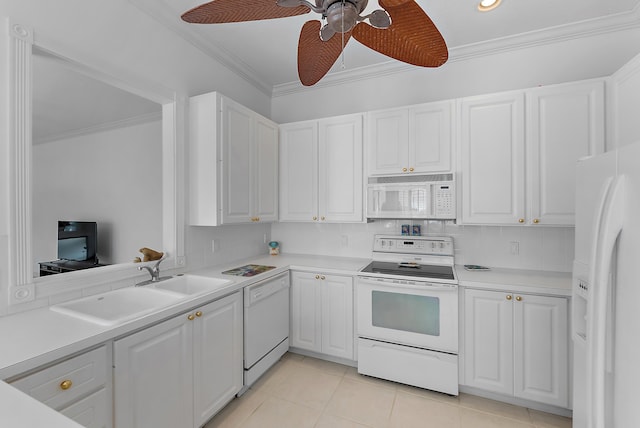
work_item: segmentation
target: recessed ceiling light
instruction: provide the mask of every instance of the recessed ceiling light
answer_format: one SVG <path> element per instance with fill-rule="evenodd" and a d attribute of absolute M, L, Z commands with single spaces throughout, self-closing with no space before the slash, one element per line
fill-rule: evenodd
<path fill-rule="evenodd" d="M 481 0 L 479 4 L 478 5 L 478 10 L 484 12 L 492 10 L 500 5 L 501 1 L 502 0 Z"/>

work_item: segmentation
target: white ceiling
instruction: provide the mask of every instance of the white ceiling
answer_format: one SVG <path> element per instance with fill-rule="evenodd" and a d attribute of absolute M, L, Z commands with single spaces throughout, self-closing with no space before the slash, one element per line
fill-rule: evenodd
<path fill-rule="evenodd" d="M 301 16 L 253 22 L 205 25 L 184 23 L 179 19 L 182 13 L 204 2 L 203 0 L 129 0 L 142 10 L 213 56 L 221 59 L 256 81 L 263 87 L 269 88 L 298 81 L 296 60 L 298 38 L 301 27 L 306 21 L 320 18 L 313 12 Z M 492 11 L 483 13 L 477 10 L 477 0 L 416 0 L 439 28 L 451 52 L 457 48 L 473 46 L 488 41 L 494 41 L 525 33 L 560 27 L 566 32 L 575 27 L 576 31 L 587 25 L 596 25 L 604 18 L 611 20 L 622 14 L 638 13 L 639 0 L 503 0 L 501 5 Z M 352 39 L 344 49 L 344 71 L 377 66 L 394 61 L 365 47 Z M 340 57 L 329 74 L 335 73 L 342 70 L 342 61 Z M 378 8 L 377 0 L 370 0 L 367 10 Z M 573 26 L 579 22 L 582 26 Z"/>

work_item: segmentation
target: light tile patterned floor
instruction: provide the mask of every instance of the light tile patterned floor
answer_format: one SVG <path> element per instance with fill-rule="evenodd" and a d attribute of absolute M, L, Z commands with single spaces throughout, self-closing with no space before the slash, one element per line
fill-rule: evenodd
<path fill-rule="evenodd" d="M 465 394 L 455 397 L 360 375 L 355 368 L 295 354 L 288 353 L 240 398 L 236 398 L 207 424 L 205 428 L 225 427 L 256 428 L 463 428 L 571 428 L 571 419 Z"/>

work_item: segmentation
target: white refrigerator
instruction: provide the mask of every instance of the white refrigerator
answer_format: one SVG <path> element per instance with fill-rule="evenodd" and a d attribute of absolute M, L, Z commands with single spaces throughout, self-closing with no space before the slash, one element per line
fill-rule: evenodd
<path fill-rule="evenodd" d="M 578 428 L 625 428 L 640 427 L 640 142 L 578 162 L 577 172 L 575 256 L 573 277 L 572 308 L 572 339 L 574 344 L 573 391 L 573 427 Z"/>

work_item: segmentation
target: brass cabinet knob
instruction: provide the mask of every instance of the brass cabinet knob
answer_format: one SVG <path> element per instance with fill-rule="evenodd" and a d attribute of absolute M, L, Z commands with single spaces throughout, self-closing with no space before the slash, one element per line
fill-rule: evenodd
<path fill-rule="evenodd" d="M 520 296 L 516 296 L 516 301 L 522 301 L 522 297 Z"/>
<path fill-rule="evenodd" d="M 325 276 L 321 276 L 320 278 L 321 280 L 325 280 Z"/>
<path fill-rule="evenodd" d="M 533 223 L 536 224 L 540 223 L 539 222 L 539 219 L 535 218 L 537 219 L 533 219 Z"/>
<path fill-rule="evenodd" d="M 315 279 L 320 279 L 320 276 L 319 275 L 315 275 Z"/>
<path fill-rule="evenodd" d="M 260 220 L 260 217 L 256 217 L 255 220 L 257 222 L 261 221 Z"/>
<path fill-rule="evenodd" d="M 412 167 L 408 169 L 410 170 L 408 171 L 413 172 L 414 170 L 414 168 Z"/>
<path fill-rule="evenodd" d="M 188 318 L 188 320 L 192 321 L 196 318 L 195 317 L 193 314 L 189 314 L 187 318 Z"/>
<path fill-rule="evenodd" d="M 506 298 L 507 300 L 511 300 L 512 299 L 512 295 L 507 295 Z"/>
<path fill-rule="evenodd" d="M 196 317 L 200 317 L 204 314 L 200 311 L 197 311 L 195 314 Z"/>
<path fill-rule="evenodd" d="M 405 167 L 406 168 L 402 168 L 403 173 L 404 172 L 407 172 L 407 168 Z"/>
<path fill-rule="evenodd" d="M 71 380 L 65 380 L 61 382 L 60 385 L 59 385 L 62 390 L 67 390 L 71 388 L 72 384 L 73 384 Z"/>
<path fill-rule="evenodd" d="M 317 216 L 313 216 L 313 220 L 316 221 L 317 220 Z"/>
<path fill-rule="evenodd" d="M 520 223 L 524 223 L 525 221 L 525 219 L 523 218 L 521 218 L 517 221 Z"/>
<path fill-rule="evenodd" d="M 325 216 L 322 216 L 321 219 L 323 222 L 325 220 Z"/>

